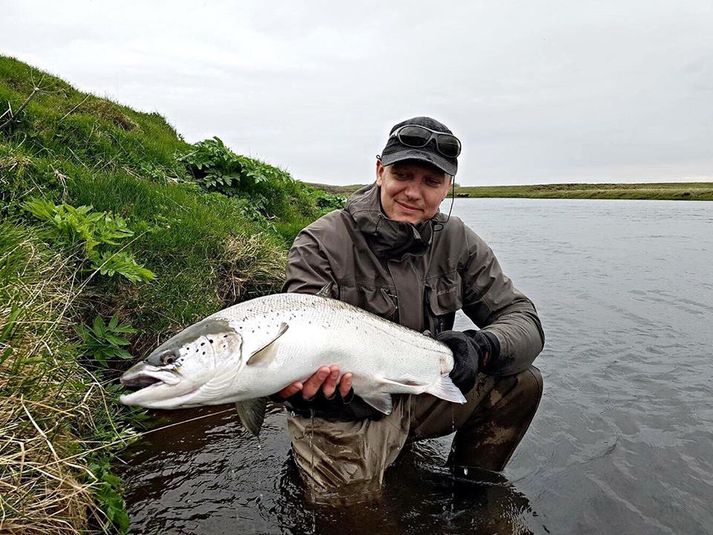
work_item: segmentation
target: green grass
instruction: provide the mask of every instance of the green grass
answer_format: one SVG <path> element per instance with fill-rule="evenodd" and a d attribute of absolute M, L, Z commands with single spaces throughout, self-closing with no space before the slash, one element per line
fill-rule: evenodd
<path fill-rule="evenodd" d="M 59 79 L 12 58 L 0 57 L 0 105 L 10 104 L 14 110 L 18 109 L 35 87 L 40 88 L 17 122 L 5 131 L 15 135 L 15 139 L 22 139 L 27 150 L 40 155 L 47 155 L 91 169 L 98 170 L 105 166 L 116 166 L 127 165 L 141 168 L 141 163 L 169 171 L 178 169 L 174 156 L 175 149 L 187 149 L 188 145 L 177 134 L 175 130 L 159 114 L 139 112 L 106 99 L 78 91 L 65 82 Z"/>
<path fill-rule="evenodd" d="M 9 110 L 0 121 L 0 457 L 0 509 L 0 532 L 78 532 L 89 529 L 126 531 L 126 520 L 119 481 L 111 472 L 111 450 L 131 434 L 126 425 L 138 423 L 141 413 L 118 406 L 115 376 L 128 365 L 118 356 L 115 335 L 88 339 L 86 324 L 98 329 L 115 318 L 115 325 L 131 325 L 120 344 L 137 358 L 180 329 L 228 305 L 278 290 L 282 285 L 287 249 L 298 230 L 342 200 L 301 184 L 280 168 L 234 154 L 223 145 L 195 165 L 196 145 L 187 144 L 160 114 L 139 112 L 114 102 L 78 91 L 65 82 L 14 59 L 0 56 L 0 115 Z M 104 254 L 125 255 L 152 272 L 156 278 L 143 282 L 98 271 L 90 237 L 101 232 L 91 218 L 82 221 L 84 232 L 66 232 L 65 219 L 83 205 L 82 214 L 106 213 L 109 219 L 126 225 L 122 238 L 98 245 Z M 49 221 L 26 209 L 31 198 L 43 200 L 34 206 L 62 206 Z M 221 169 L 214 156 L 228 166 Z M 222 188 L 230 177 L 230 188 Z"/>
<path fill-rule="evenodd" d="M 78 533 L 91 524 L 107 532 L 122 528 L 128 522 L 118 486 L 107 474 L 90 470 L 90 466 L 107 466 L 113 452 L 133 435 L 116 416 L 115 390 L 103 387 L 96 377 L 77 357 L 78 347 L 70 335 L 81 293 L 73 260 L 45 245 L 35 229 L 7 222 L 0 223 L 0 484 L 1 532 L 6 533 Z"/>
<path fill-rule="evenodd" d="M 284 264 L 284 251 L 299 230 L 323 212 L 317 205 L 323 194 L 292 179 L 285 171 L 247 158 L 223 153 L 280 180 L 271 186 L 273 198 L 282 199 L 265 217 L 253 208 L 254 198 L 233 193 L 231 197 L 202 189 L 179 158 L 194 151 L 160 115 L 137 112 L 127 107 L 77 91 L 64 82 L 13 59 L 0 57 L 0 110 L 7 103 L 16 111 L 36 87 L 40 88 L 17 120 L 0 132 L 0 198 L 6 218 L 25 218 L 19 206 L 30 197 L 40 197 L 77 207 L 85 205 L 124 217 L 136 234 L 125 249 L 157 275 L 155 282 L 131 286 L 120 280 L 98 280 L 87 290 L 97 296 L 96 308 L 105 313 L 119 309 L 141 330 L 134 343 L 143 349 L 143 339 L 154 340 L 241 298 L 251 297 L 280 288 Z M 244 255 L 235 249 L 239 243 L 250 244 Z M 225 281 L 225 273 L 232 273 L 232 281 Z"/>
<path fill-rule="evenodd" d="M 628 199 L 651 200 L 713 200 L 713 183 L 696 182 L 694 183 L 647 183 L 625 184 L 556 184 L 521 186 L 494 186 L 460 187 L 456 188 L 456 195 L 460 197 L 481 198 L 487 197 L 514 198 L 557 198 L 580 199 Z"/>

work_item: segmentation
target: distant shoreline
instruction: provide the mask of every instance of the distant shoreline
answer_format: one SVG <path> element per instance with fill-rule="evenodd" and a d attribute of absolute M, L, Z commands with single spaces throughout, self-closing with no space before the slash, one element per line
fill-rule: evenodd
<path fill-rule="evenodd" d="M 713 201 L 713 182 L 696 182 L 692 183 L 646 183 L 624 184 L 554 184 L 511 186 L 474 186 L 456 187 L 456 196 L 460 198 L 539 198 L 562 199 L 620 199 L 643 200 L 688 200 Z M 363 186 L 359 184 L 343 186 L 313 183 L 308 184 L 314 187 L 338 195 L 349 195 Z"/>

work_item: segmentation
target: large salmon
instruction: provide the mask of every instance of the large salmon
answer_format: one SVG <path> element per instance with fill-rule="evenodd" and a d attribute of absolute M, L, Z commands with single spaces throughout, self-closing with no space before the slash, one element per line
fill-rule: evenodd
<path fill-rule="evenodd" d="M 140 390 L 120 396 L 122 403 L 150 408 L 169 409 L 236 402 L 241 420 L 253 433 L 258 434 L 264 416 L 266 396 L 276 393 L 289 384 L 307 379 L 321 366 L 337 365 L 342 373 L 351 372 L 354 392 L 379 411 L 388 414 L 392 409 L 391 394 L 429 394 L 451 402 L 465 403 L 465 398 L 448 376 L 454 364 L 450 348 L 427 336 L 340 301 L 319 296 L 300 294 L 275 294 L 244 302 L 222 310 L 187 328 L 161 345 L 146 358 L 123 374 L 120 381 L 127 386 L 143 386 Z"/>

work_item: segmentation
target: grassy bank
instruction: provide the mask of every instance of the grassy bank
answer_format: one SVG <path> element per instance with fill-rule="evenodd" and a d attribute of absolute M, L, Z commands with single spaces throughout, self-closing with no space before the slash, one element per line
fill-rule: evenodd
<path fill-rule="evenodd" d="M 515 186 L 456 186 L 456 196 L 466 198 L 541 198 L 582 199 L 624 199 L 647 200 L 713 200 L 713 183 L 707 182 L 695 182 L 693 183 L 647 183 L 625 184 L 558 184 Z M 362 185 L 339 186 L 314 183 L 314 187 L 333 194 L 342 195 L 348 195 L 359 189 Z"/>
<path fill-rule="evenodd" d="M 556 198 L 579 199 L 627 199 L 650 200 L 713 200 L 713 183 L 649 183 L 627 184 L 557 184 L 522 186 L 496 186 L 462 187 L 456 188 L 456 193 L 459 197 L 482 198 L 489 197 L 512 198 Z"/>
<path fill-rule="evenodd" d="M 0 57 L 0 531 L 19 533 L 78 533 L 87 529 L 124 532 L 128 525 L 119 481 L 111 472 L 112 454 L 134 435 L 142 414 L 117 404 L 116 376 L 147 350 L 187 325 L 227 305 L 281 288 L 287 246 L 301 227 L 341 202 L 340 198 L 305 186 L 277 167 L 232 153 L 217 137 L 190 145 L 158 114 L 141 112 L 76 90 L 64 81 L 11 58 Z"/>

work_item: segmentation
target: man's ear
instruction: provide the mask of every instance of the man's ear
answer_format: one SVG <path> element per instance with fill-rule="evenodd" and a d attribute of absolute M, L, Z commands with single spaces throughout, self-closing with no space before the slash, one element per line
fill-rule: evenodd
<path fill-rule="evenodd" d="M 376 183 L 378 186 L 382 186 L 383 179 L 383 175 L 385 171 L 385 167 L 379 159 L 377 159 L 376 162 Z"/>
<path fill-rule="evenodd" d="M 453 186 L 454 177 L 455 176 L 446 174 L 446 177 L 450 177 L 449 179 L 447 178 L 446 181 L 448 185 L 448 186 L 445 191 L 441 200 L 441 202 L 447 198 L 451 189 L 452 185 Z"/>

